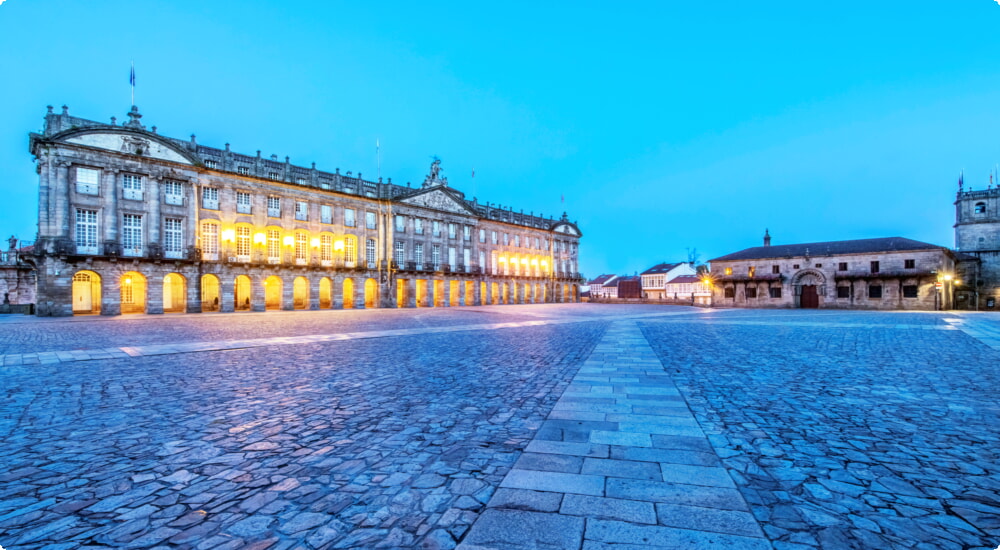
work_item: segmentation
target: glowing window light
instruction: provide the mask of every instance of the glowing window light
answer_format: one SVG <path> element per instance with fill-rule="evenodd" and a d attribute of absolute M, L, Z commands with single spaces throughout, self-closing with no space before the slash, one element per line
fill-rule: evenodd
<path fill-rule="evenodd" d="M 283 240 L 283 244 L 286 246 L 292 246 L 294 243 L 294 237 L 290 235 L 286 235 Z"/>
<path fill-rule="evenodd" d="M 320 240 L 317 238 L 312 238 L 310 242 L 311 246 L 317 249 L 320 245 Z"/>
<path fill-rule="evenodd" d="M 341 251 L 343 251 L 345 246 L 343 240 L 336 240 L 334 244 L 334 250 Z"/>
<path fill-rule="evenodd" d="M 259 232 L 254 235 L 254 243 L 263 245 L 266 241 L 266 237 L 265 233 Z"/>
<path fill-rule="evenodd" d="M 235 242 L 235 229 L 227 229 L 222 231 L 221 235 L 224 242 Z"/>

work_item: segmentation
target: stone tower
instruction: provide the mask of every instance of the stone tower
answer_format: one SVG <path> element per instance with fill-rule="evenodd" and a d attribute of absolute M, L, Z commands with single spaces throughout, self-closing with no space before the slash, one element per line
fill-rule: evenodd
<path fill-rule="evenodd" d="M 963 309 L 1000 310 L 1000 188 L 991 186 L 984 190 L 965 190 L 960 182 L 956 200 L 955 247 L 959 254 L 959 272 L 957 276 L 961 283 L 956 288 L 957 307 Z"/>

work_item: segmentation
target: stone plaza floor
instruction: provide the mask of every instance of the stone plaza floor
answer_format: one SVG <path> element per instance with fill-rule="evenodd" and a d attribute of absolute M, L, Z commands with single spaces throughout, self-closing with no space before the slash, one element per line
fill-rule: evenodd
<path fill-rule="evenodd" d="M 421 309 L 64 318 L 0 317 L 0 545 L 7 549 L 134 548 L 461 548 L 629 550 L 679 548 L 774 549 L 995 549 L 1000 543 L 1000 321 L 998 313 L 727 310 L 635 305 L 550 304 Z"/>

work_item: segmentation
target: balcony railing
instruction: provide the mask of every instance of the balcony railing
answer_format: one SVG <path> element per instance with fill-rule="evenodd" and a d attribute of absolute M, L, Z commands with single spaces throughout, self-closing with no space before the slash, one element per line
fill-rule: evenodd
<path fill-rule="evenodd" d="M 164 203 L 169 205 L 173 205 L 184 206 L 184 199 L 183 195 L 168 194 L 164 196 Z"/>

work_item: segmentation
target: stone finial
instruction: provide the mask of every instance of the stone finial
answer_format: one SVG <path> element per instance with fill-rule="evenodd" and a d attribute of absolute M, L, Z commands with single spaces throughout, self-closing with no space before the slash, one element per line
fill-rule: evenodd
<path fill-rule="evenodd" d="M 64 105 L 62 107 L 62 115 L 69 115 L 68 108 L 68 106 Z"/>
<path fill-rule="evenodd" d="M 111 125 L 114 126 L 116 125 L 117 118 L 114 116 L 112 116 L 111 119 Z"/>
<path fill-rule="evenodd" d="M 47 108 L 47 114 L 53 114 L 53 109 L 54 109 L 52 105 L 48 105 Z"/>
<path fill-rule="evenodd" d="M 226 152 L 230 152 L 230 143 L 226 143 L 225 146 L 225 150 Z"/>
<path fill-rule="evenodd" d="M 767 247 L 771 246 L 771 237 L 769 233 L 768 229 L 765 229 L 765 234 L 763 238 L 764 246 Z"/>
<path fill-rule="evenodd" d="M 261 150 L 257 150 L 257 158 L 261 158 Z"/>
<path fill-rule="evenodd" d="M 311 163 L 311 168 L 312 170 L 316 170 L 316 163 L 314 162 Z"/>
<path fill-rule="evenodd" d="M 142 114 L 139 111 L 137 106 L 133 105 L 128 113 L 129 121 L 123 125 L 125 126 L 140 129 L 144 129 L 144 127 L 141 123 Z"/>
<path fill-rule="evenodd" d="M 196 135 L 195 134 L 191 134 L 190 139 L 191 137 L 191 142 L 192 146 L 197 146 L 196 137 Z"/>
<path fill-rule="evenodd" d="M 152 126 L 151 129 L 152 133 L 157 133 L 157 126 Z"/>
<path fill-rule="evenodd" d="M 286 164 L 289 164 L 290 162 L 290 156 L 286 156 L 285 161 Z"/>
<path fill-rule="evenodd" d="M 271 160 L 273 161 L 277 161 L 278 160 L 278 156 L 276 154 L 272 154 L 271 156 Z"/>

